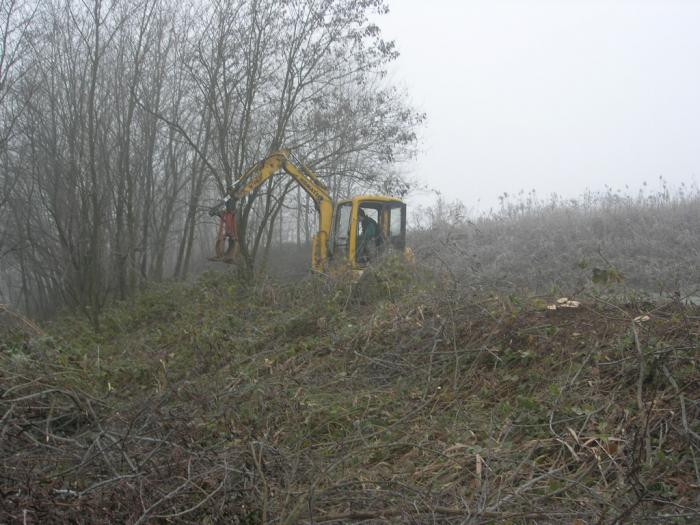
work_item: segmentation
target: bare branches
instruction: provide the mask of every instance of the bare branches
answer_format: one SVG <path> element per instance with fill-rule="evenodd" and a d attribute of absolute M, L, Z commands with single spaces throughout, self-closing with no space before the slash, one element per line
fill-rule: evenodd
<path fill-rule="evenodd" d="M 37 316 L 49 316 L 58 305 L 80 309 L 98 329 L 104 305 L 114 299 L 125 299 L 150 281 L 173 275 L 178 279 L 205 268 L 211 223 L 203 212 L 246 168 L 274 148 L 293 145 L 331 184 L 339 197 L 356 188 L 379 188 L 390 178 L 382 176 L 392 159 L 404 158 L 412 149 L 420 119 L 404 104 L 405 97 L 377 78 L 395 53 L 368 18 L 381 2 L 350 0 L 304 3 L 275 0 L 211 2 L 188 6 L 137 0 L 115 3 L 67 0 L 47 3 L 3 0 L 5 41 L 0 58 L 0 147 L 3 169 L 0 173 L 2 280 L 12 306 Z M 289 187 L 272 183 L 262 199 L 251 195 L 241 213 L 242 252 L 251 266 L 265 259 L 274 239 L 283 244 L 294 228 L 277 217 L 289 207 L 301 240 L 302 216 L 314 214 L 304 203 L 285 202 Z M 312 217 L 304 217 L 304 230 L 310 232 Z"/>
<path fill-rule="evenodd" d="M 35 336 L 39 336 L 43 335 L 43 331 L 31 320 L 25 316 L 19 313 L 12 310 L 6 305 L 0 303 L 0 314 L 5 314 L 16 320 L 20 323 L 24 330 L 28 330 L 30 334 Z M 0 315 L 0 323 L 2 318 Z"/>
<path fill-rule="evenodd" d="M 0 449 L 6 469 L 0 484 L 4 489 L 25 476 L 23 468 L 30 468 L 33 461 L 41 461 L 45 465 L 33 469 L 31 476 L 33 480 L 29 486 L 14 491 L 10 506 L 0 513 L 1 518 L 22 502 L 36 498 L 38 503 L 32 506 L 30 518 L 37 519 L 41 516 L 76 516 L 98 494 L 112 494 L 118 498 L 107 505 L 115 512 L 125 512 L 135 523 L 144 522 L 156 515 L 161 518 L 178 518 L 197 511 L 211 502 L 221 491 L 234 489 L 241 471 L 228 467 L 230 459 L 240 465 L 237 452 L 215 452 L 205 447 L 191 447 L 160 438 L 148 418 L 129 422 L 139 430 L 115 435 L 112 430 L 121 418 L 109 413 L 110 405 L 101 405 L 100 411 L 94 410 L 90 399 L 81 393 L 63 388 L 46 388 L 19 396 L 0 396 L 0 406 L 6 407 L 1 418 Z M 54 477 L 54 469 L 67 463 L 74 465 Z M 139 514 L 133 504 L 138 500 L 148 502 Z M 57 395 L 72 400 L 69 405 L 54 402 Z M 58 498 L 61 506 L 50 510 L 51 501 Z M 155 513 L 165 505 L 172 511 L 159 515 Z M 33 385 L 19 383 L 14 388 L 30 389 Z M 151 437 L 142 436 L 142 432 L 151 432 Z M 58 464 L 51 457 L 61 458 Z M 25 448 L 25 444 L 32 444 L 30 449 Z M 234 494 L 232 504 L 238 499 Z"/>

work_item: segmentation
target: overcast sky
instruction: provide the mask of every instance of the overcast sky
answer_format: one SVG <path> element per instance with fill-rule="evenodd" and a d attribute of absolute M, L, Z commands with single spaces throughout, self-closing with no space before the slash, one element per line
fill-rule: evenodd
<path fill-rule="evenodd" d="M 378 19 L 386 38 L 395 40 L 402 56 L 391 69 L 391 79 L 406 89 L 413 104 L 428 115 L 418 159 L 406 167 L 414 177 L 451 198 L 458 198 L 471 208 L 485 209 L 496 204 L 498 195 L 534 189 L 543 197 L 553 192 L 573 198 L 587 189 L 602 190 L 606 184 L 614 188 L 640 187 L 643 180 L 655 187 L 661 174 L 673 185 L 700 181 L 700 0 L 389 0 L 391 13 Z"/>

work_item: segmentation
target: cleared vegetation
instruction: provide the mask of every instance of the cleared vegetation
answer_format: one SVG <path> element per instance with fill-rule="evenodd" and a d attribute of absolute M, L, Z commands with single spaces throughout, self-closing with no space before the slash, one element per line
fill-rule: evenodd
<path fill-rule="evenodd" d="M 579 295 L 579 307 L 550 309 L 559 297 L 488 293 L 436 271 L 386 261 L 356 285 L 313 277 L 291 284 L 238 282 L 233 275 L 209 274 L 193 285 L 155 285 L 134 301 L 107 309 L 99 335 L 77 318 L 61 319 L 41 334 L 20 319 L 6 325 L 0 365 L 2 522 L 99 522 L 248 523 L 563 523 L 694 523 L 699 518 L 700 448 L 698 352 L 700 309 L 675 300 L 652 302 L 630 295 L 624 300 L 590 283 Z"/>

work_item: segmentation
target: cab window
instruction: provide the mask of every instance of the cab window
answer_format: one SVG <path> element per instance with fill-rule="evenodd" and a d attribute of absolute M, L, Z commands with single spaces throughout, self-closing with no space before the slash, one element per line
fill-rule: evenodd
<path fill-rule="evenodd" d="M 392 203 L 387 205 L 388 207 L 388 214 L 389 224 L 387 230 L 389 233 L 389 243 L 393 248 L 401 250 L 405 249 L 405 233 L 406 223 L 405 204 L 401 203 Z"/>
<path fill-rule="evenodd" d="M 334 248 L 333 252 L 336 257 L 346 257 L 348 252 L 351 218 L 352 206 L 350 202 L 339 206 L 336 212 L 336 221 L 334 231 Z"/>
<path fill-rule="evenodd" d="M 383 238 L 382 231 L 382 206 L 378 203 L 364 203 L 359 207 L 358 214 L 356 254 L 356 261 L 361 264 L 365 264 L 375 260 L 379 252 Z"/>

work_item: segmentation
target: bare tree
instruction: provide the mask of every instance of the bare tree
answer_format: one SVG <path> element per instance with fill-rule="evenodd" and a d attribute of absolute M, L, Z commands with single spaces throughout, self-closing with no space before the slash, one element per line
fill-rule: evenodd
<path fill-rule="evenodd" d="M 37 11 L 38 3 L 21 0 L 0 0 L 0 269 L 0 301 L 10 292 L 5 288 L 15 268 L 14 261 L 8 259 L 8 255 L 12 253 L 17 254 L 17 248 L 10 236 L 10 225 L 12 217 L 8 204 L 21 173 L 18 163 L 21 152 L 21 143 L 15 136 L 27 104 L 31 100 L 34 84 L 23 81 L 31 72 L 31 60 L 29 56 L 34 42 L 32 27 Z"/>
<path fill-rule="evenodd" d="M 411 152 L 420 118 L 382 78 L 385 65 L 397 55 L 392 43 L 383 41 L 378 29 L 370 22 L 370 14 L 386 10 L 383 0 L 239 0 L 176 5 L 154 0 L 105 1 L 52 0 L 34 4 L 21 0 L 0 0 L 5 22 L 0 68 L 0 130 L 2 134 L 0 180 L 0 248 L 4 277 L 27 311 L 44 315 L 60 304 L 78 308 L 98 327 L 102 307 L 112 298 L 126 298 L 150 279 L 184 278 L 203 260 L 202 243 L 208 244 L 208 207 L 253 163 L 274 149 L 291 146 L 341 196 L 363 188 L 388 188 L 388 181 L 400 180 L 387 167 Z M 242 203 L 239 222 L 244 238 L 242 252 L 248 271 L 264 261 L 271 245 L 288 238 L 290 221 L 307 241 L 313 225 L 309 200 L 301 197 L 288 179 L 274 178 Z"/>

